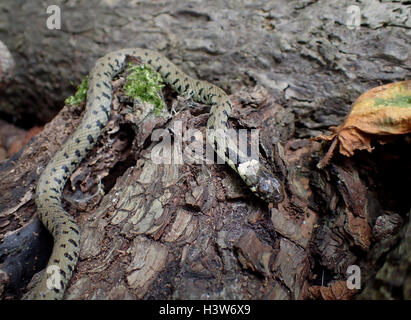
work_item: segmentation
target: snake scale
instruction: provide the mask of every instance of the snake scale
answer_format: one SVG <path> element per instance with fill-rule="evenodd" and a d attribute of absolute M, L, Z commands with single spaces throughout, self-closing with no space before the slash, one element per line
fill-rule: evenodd
<path fill-rule="evenodd" d="M 283 198 L 283 191 L 281 183 L 270 171 L 257 161 L 248 159 L 233 147 L 237 144 L 226 133 L 228 129 L 227 122 L 232 109 L 232 105 L 227 94 L 220 88 L 208 82 L 197 80 L 187 75 L 166 58 L 154 51 L 138 48 L 115 51 L 107 54 L 97 61 L 89 76 L 86 111 L 79 126 L 52 158 L 40 176 L 36 190 L 36 202 L 38 216 L 54 238 L 54 244 L 52 253 L 48 263 L 48 267 L 53 266 L 54 270 L 58 270 L 60 281 L 56 282 L 52 272 L 44 272 L 39 283 L 34 289 L 34 299 L 62 299 L 67 285 L 78 260 L 80 248 L 80 231 L 74 219 L 63 208 L 61 202 L 62 191 L 67 180 L 85 156 L 93 147 L 110 117 L 111 109 L 112 86 L 111 82 L 114 76 L 122 71 L 125 66 L 127 56 L 135 57 L 161 75 L 165 83 L 172 87 L 178 94 L 191 97 L 196 102 L 211 105 L 210 115 L 207 124 L 207 135 L 208 141 L 214 148 L 217 154 L 239 174 L 252 191 L 267 202 L 280 202 Z M 227 156 L 230 152 L 236 154 L 237 162 Z M 220 149 L 219 145 L 227 147 Z"/>

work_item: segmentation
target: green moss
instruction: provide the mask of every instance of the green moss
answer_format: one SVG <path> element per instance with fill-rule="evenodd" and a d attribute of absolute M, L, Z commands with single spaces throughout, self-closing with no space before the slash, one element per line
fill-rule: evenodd
<path fill-rule="evenodd" d="M 379 98 L 375 98 L 375 106 L 390 106 L 404 108 L 411 108 L 411 97 L 409 96 L 399 96 L 389 99 Z"/>
<path fill-rule="evenodd" d="M 78 105 L 86 99 L 88 87 L 88 77 L 86 76 L 78 87 L 76 92 L 74 96 L 71 96 L 66 99 L 65 102 L 66 105 L 73 105 L 77 106 Z"/>
<path fill-rule="evenodd" d="M 124 87 L 126 95 L 134 99 L 140 99 L 144 101 L 154 105 L 156 114 L 164 107 L 164 103 L 159 93 L 164 86 L 162 78 L 158 73 L 154 71 L 149 67 L 145 65 L 137 65 L 130 63 L 127 70 L 129 74 L 126 79 L 126 82 Z"/>
<path fill-rule="evenodd" d="M 156 114 L 164 107 L 164 103 L 159 93 L 164 86 L 161 75 L 145 65 L 141 65 L 129 64 L 128 69 L 129 74 L 126 79 L 126 82 L 124 87 L 126 95 L 134 99 L 140 99 L 143 101 L 150 103 L 154 105 Z M 68 97 L 64 102 L 68 105 L 78 105 L 86 99 L 88 87 L 88 77 L 85 77 L 77 89 L 76 93 L 72 96 Z"/>

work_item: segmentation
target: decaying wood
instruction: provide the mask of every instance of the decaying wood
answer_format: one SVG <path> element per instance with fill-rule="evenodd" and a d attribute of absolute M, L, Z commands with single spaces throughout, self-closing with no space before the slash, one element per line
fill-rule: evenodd
<path fill-rule="evenodd" d="M 164 127 L 175 133 L 174 144 L 178 143 L 175 122 L 181 122 L 183 128 L 205 128 L 207 114 L 203 107 L 188 108 L 186 100 L 175 101 L 177 113 L 171 120 L 167 111 L 158 116 L 150 115 L 148 106 L 132 107 L 118 92 L 119 99 L 127 102 L 121 104 L 115 99 L 113 107 L 114 112 L 97 145 L 73 174 L 66 188 L 63 199 L 69 212 L 75 215 L 82 231 L 82 240 L 80 261 L 68 291 L 67 298 L 160 298 L 202 298 L 205 294 L 217 298 L 299 297 L 307 285 L 306 277 L 309 270 L 308 253 L 298 243 L 277 236 L 271 226 L 268 207 L 249 192 L 231 169 L 223 165 L 188 164 L 156 165 L 151 160 L 150 155 L 155 143 L 150 141 L 150 135 L 155 127 Z M 39 174 L 49 158 L 78 123 L 81 116 L 81 108 L 65 107 L 59 115 L 13 159 L 4 164 L 4 178 L 10 184 L 21 185 L 21 180 L 7 179 L 6 174 L 13 167 L 19 177 L 30 174 L 34 177 L 19 195 L 9 195 L 10 200 L 20 199 L 16 206 L 3 206 L 2 221 L 20 221 L 19 226 L 3 223 L 2 235 L 7 239 L 9 230 L 25 226 L 20 216 L 25 216 L 31 228 L 35 210 L 33 199 L 35 184 Z M 275 110 L 283 112 L 262 88 L 240 94 L 243 105 L 233 96 L 238 116 L 246 114 L 242 125 L 252 124 L 259 128 L 264 120 L 270 126 L 277 124 Z M 283 249 L 285 257 L 291 254 L 298 257 L 294 266 L 285 267 L 280 254 Z M 271 161 L 279 155 L 273 153 L 272 142 L 277 140 L 263 134 L 262 142 L 271 152 Z M 266 290 L 257 289 L 264 283 L 271 283 Z M 28 157 L 33 157 L 28 167 L 24 166 Z M 117 80 L 115 87 L 120 90 L 122 83 Z M 234 279 L 239 282 L 237 286 L 230 285 Z M 244 286 L 251 288 L 244 292 Z M 307 248 L 307 238 L 304 243 Z"/>
<path fill-rule="evenodd" d="M 113 105 L 113 114 L 98 143 L 71 177 L 63 196 L 67 210 L 75 216 L 82 230 L 82 239 L 80 261 L 67 292 L 67 299 L 193 299 L 214 298 L 257 299 L 352 298 L 356 292 L 343 286 L 348 265 L 361 264 L 366 275 L 376 271 L 372 261 L 381 256 L 380 241 L 385 240 L 384 252 L 393 248 L 399 242 L 403 221 L 399 215 L 387 214 L 379 217 L 371 230 L 375 218 L 371 216 L 365 183 L 349 160 L 343 158 L 328 171 L 328 178 L 322 171 L 314 171 L 313 155 L 320 159 L 319 146 L 316 142 L 300 140 L 291 141 L 282 130 L 290 132 L 290 117 L 286 110 L 275 104 L 267 92 L 261 86 L 232 95 L 235 109 L 232 125 L 246 128 L 261 127 L 260 142 L 269 163 L 277 164 L 274 168 L 285 180 L 287 199 L 277 206 L 271 208 L 251 194 L 232 170 L 225 165 L 207 164 L 158 165 L 151 161 L 151 152 L 158 142 L 150 140 L 155 128 L 165 128 L 174 134 L 172 149 L 179 143 L 175 123 L 182 122 L 182 128 L 205 128 L 208 109 L 198 105 L 187 107 L 188 100 L 172 98 L 174 117 L 166 109 L 159 115 L 151 114 L 149 106 L 133 102 L 121 95 L 122 81 L 117 79 L 114 83 L 116 95 Z M 13 234 L 13 230 L 24 230 L 32 254 L 13 256 L 14 260 L 30 262 L 32 274 L 44 266 L 50 247 L 50 238 L 44 237 L 44 229 L 35 218 L 34 189 L 38 176 L 50 157 L 78 123 L 83 108 L 65 107 L 56 118 L 15 157 L 2 164 L 1 177 L 8 187 L 2 187 L 0 225 L 3 243 L 21 239 Z M 19 297 L 29 277 L 25 273 L 10 279 L 8 266 L 3 272 L 3 298 Z M 316 269 L 320 266 L 317 261 L 334 276 L 328 279 Z M 327 281 L 331 286 L 318 286 L 319 281 Z M 48 245 L 48 249 L 41 252 L 37 248 Z M 339 179 L 337 186 L 330 180 Z M 368 253 L 373 259 L 362 257 Z M 0 253 L 5 251 L 2 243 Z"/>
<path fill-rule="evenodd" d="M 77 1 L 74 7 L 60 3 L 64 11 L 63 31 L 24 27 L 28 13 L 39 12 L 31 23 L 43 27 L 45 8 L 35 3 L 12 0 L 2 3 L 14 24 L 0 31 L 19 64 L 14 84 L 4 91 L 0 110 L 27 119 L 31 116 L 43 121 L 51 119 L 65 97 L 72 93 L 71 81 L 76 83 L 86 74 L 97 57 L 110 50 L 131 46 L 147 46 L 165 53 L 191 75 L 212 81 L 231 91 L 235 107 L 233 126 L 260 129 L 260 150 L 265 159 L 284 180 L 287 196 L 283 203 L 269 208 L 251 194 L 232 170 L 225 165 L 154 165 L 149 157 L 157 142 L 149 140 L 154 128 L 162 128 L 174 133 L 176 120 L 188 128 L 206 128 L 207 106 L 188 107 L 189 101 L 172 98 L 167 111 L 156 117 L 146 116 L 149 108 L 126 100 L 121 93 L 121 80 L 115 84 L 116 97 L 113 116 L 98 143 L 72 176 L 64 192 L 65 208 L 75 216 L 82 230 L 81 257 L 65 297 L 72 299 L 189 299 L 350 299 L 359 298 L 410 299 L 410 226 L 409 187 L 410 183 L 409 136 L 385 146 L 377 146 L 372 154 L 361 152 L 349 159 L 337 156 L 322 171 L 316 167 L 326 148 L 308 139 L 341 122 L 355 98 L 373 86 L 404 79 L 410 72 L 409 38 L 409 4 L 360 1 L 363 19 L 360 29 L 350 30 L 345 27 L 345 3 L 310 1 L 302 5 L 291 2 L 252 1 L 247 8 L 220 8 L 221 4 L 208 2 L 206 7 L 198 8 L 184 2 L 159 4 L 148 1 L 139 6 L 127 1 L 114 2 L 111 6 L 99 6 L 93 1 Z M 30 289 L 29 279 L 46 264 L 52 241 L 35 217 L 34 192 L 39 175 L 50 158 L 78 124 L 84 107 L 66 106 L 43 130 L 15 155 L 0 164 L 0 297 L 6 299 L 19 298 Z M 361 292 L 346 289 L 347 267 L 357 264 L 361 269 Z M 269 92 L 259 87 L 252 87 L 256 83 L 262 84 Z"/>
<path fill-rule="evenodd" d="M 13 84 L 3 91 L 0 101 L 0 110 L 16 117 L 27 124 L 36 120 L 43 124 L 51 120 L 61 108 L 66 97 L 72 94 L 75 87 L 89 71 L 97 58 L 112 50 L 128 47 L 146 47 L 163 53 L 190 75 L 216 83 L 224 89 L 235 91 L 257 83 L 266 87 L 279 104 L 291 107 L 297 116 L 298 138 L 320 134 L 331 125 L 338 125 L 349 110 L 350 104 L 362 93 L 382 83 L 399 81 L 409 77 L 411 64 L 410 45 L 411 10 L 408 1 L 359 0 L 355 4 L 360 10 L 360 26 L 350 28 L 349 24 L 353 19 L 347 10 L 351 3 L 322 0 L 297 2 L 270 0 L 246 0 L 227 4 L 220 1 L 189 2 L 180 0 L 162 1 L 141 0 L 137 1 L 122 0 L 110 1 L 90 0 L 67 1 L 63 0 L 44 1 L 2 0 L 0 6 L 0 37 L 11 51 L 17 66 Z M 46 27 L 48 5 L 58 5 L 61 9 L 61 29 L 51 30 Z"/>

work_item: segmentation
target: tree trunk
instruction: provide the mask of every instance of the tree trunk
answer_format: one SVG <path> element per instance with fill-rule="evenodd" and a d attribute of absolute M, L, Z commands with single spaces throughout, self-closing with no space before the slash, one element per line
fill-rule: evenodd
<path fill-rule="evenodd" d="M 130 114 L 118 91 L 119 102 L 113 105 L 114 113 L 99 142 L 72 176 L 63 193 L 66 210 L 75 214 L 82 231 L 81 257 L 65 298 L 70 299 L 134 299 L 138 298 L 197 299 L 332 299 L 362 297 L 410 298 L 409 237 L 410 206 L 407 195 L 411 170 L 406 152 L 409 145 L 406 137 L 386 146 L 377 146 L 372 154 L 361 152 L 351 159 L 335 157 L 329 167 L 319 171 L 315 166 L 323 154 L 321 145 L 308 139 L 340 123 L 357 96 L 376 85 L 401 80 L 410 76 L 410 5 L 406 3 L 382 3 L 370 0 L 359 2 L 362 24 L 351 30 L 352 19 L 344 2 L 318 1 L 307 2 L 252 1 L 248 3 L 211 1 L 195 5 L 180 0 L 164 3 L 117 1 L 98 6 L 99 1 L 53 2 L 62 8 L 62 30 L 47 30 L 45 2 L 5 0 L 1 3 L 0 36 L 14 56 L 17 68 L 14 82 L 7 86 L 0 100 L 0 110 L 30 124 L 50 120 L 82 77 L 88 73 L 96 58 L 111 50 L 126 47 L 147 47 L 163 53 L 190 75 L 213 82 L 231 93 L 235 106 L 233 125 L 248 128 L 260 128 L 261 151 L 284 180 L 287 196 L 283 203 L 269 208 L 248 191 L 229 167 L 218 165 L 153 165 L 150 156 L 156 142 L 149 139 L 154 128 L 170 128 L 172 133 L 177 120 L 189 128 L 205 128 L 208 110 L 201 106 L 189 109 L 186 102 L 170 98 L 178 112 L 171 120 L 166 112 L 157 117 L 147 117 L 141 124 L 138 115 L 148 109 Z M 32 275 L 43 267 L 49 253 L 51 240 L 36 218 L 33 197 L 38 177 L 50 158 L 79 122 L 83 109 L 66 106 L 48 125 L 17 154 L 0 165 L 0 292 L 2 298 L 20 298 Z M 349 290 L 346 285 L 347 268 L 359 265 L 362 282 L 361 291 Z"/>

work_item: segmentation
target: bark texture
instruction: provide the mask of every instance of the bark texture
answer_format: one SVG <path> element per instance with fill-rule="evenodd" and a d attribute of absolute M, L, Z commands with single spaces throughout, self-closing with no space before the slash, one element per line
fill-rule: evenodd
<path fill-rule="evenodd" d="M 411 169 L 408 159 L 409 137 L 404 137 L 386 146 L 377 146 L 372 154 L 360 153 L 351 159 L 336 157 L 330 166 L 320 171 L 315 167 L 323 153 L 321 145 L 308 139 L 340 123 L 359 94 L 381 84 L 408 79 L 411 74 L 411 6 L 408 1 L 390 2 L 371 0 L 356 1 L 361 13 L 361 26 L 349 28 L 352 18 L 345 2 L 321 1 L 93 1 L 52 1 L 62 8 L 62 30 L 47 30 L 47 1 L 4 0 L 0 5 L 0 37 L 10 49 L 17 65 L 14 80 L 4 88 L 0 102 L 0 111 L 31 123 L 50 121 L 73 90 L 72 83 L 79 83 L 98 57 L 109 51 L 125 47 L 146 47 L 163 53 L 190 75 L 213 82 L 231 93 L 235 104 L 234 127 L 261 128 L 261 151 L 265 159 L 283 177 L 287 192 L 286 201 L 271 209 L 254 197 L 227 166 L 190 164 L 165 166 L 154 165 L 149 158 L 155 143 L 150 138 L 154 128 L 174 128 L 177 120 L 189 128 L 204 128 L 208 109 L 202 106 L 188 109 L 186 100 L 168 97 L 168 110 L 179 110 L 172 118 L 166 111 L 158 117 L 139 118 L 148 111 L 147 105 L 130 111 L 131 102 L 121 97 L 121 78 L 115 89 L 114 114 L 99 143 L 73 175 L 64 192 L 66 208 L 76 216 L 82 231 L 81 258 L 66 297 L 70 299 L 189 299 L 295 299 L 410 298 L 409 199 Z M 66 106 L 43 131 L 11 158 L 0 164 L 0 294 L 3 298 L 19 298 L 32 275 L 44 266 L 50 247 L 50 240 L 36 219 L 33 197 L 37 179 L 50 157 L 77 125 L 83 109 Z M 347 267 L 357 265 L 361 268 L 362 292 L 346 289 Z"/>
<path fill-rule="evenodd" d="M 353 99 L 366 90 L 383 83 L 401 80 L 409 76 L 411 62 L 410 49 L 410 3 L 367 0 L 357 2 L 361 15 L 361 27 L 350 29 L 346 26 L 354 20 L 347 11 L 347 3 L 328 1 L 151 1 L 99 1 L 95 0 L 71 1 L 42 1 L 4 0 L 0 6 L 0 37 L 9 48 L 16 61 L 17 71 L 14 84 L 9 86 L 0 101 L 0 109 L 24 120 L 28 114 L 43 122 L 51 119 L 62 106 L 62 101 L 73 92 L 73 85 L 86 75 L 98 57 L 111 50 L 133 46 L 139 46 L 161 51 L 188 72 L 200 78 L 215 81 L 224 88 L 234 90 L 257 82 L 269 89 L 279 103 L 285 103 L 295 111 L 301 129 L 298 134 L 303 135 L 338 122 L 346 114 Z M 62 15 L 61 30 L 47 30 L 47 7 L 52 4 L 60 5 Z"/>

